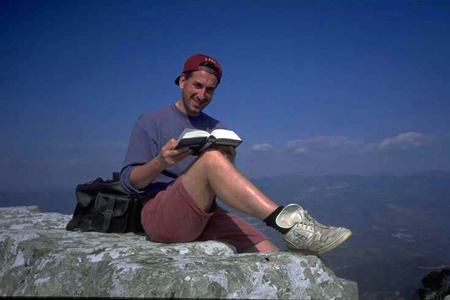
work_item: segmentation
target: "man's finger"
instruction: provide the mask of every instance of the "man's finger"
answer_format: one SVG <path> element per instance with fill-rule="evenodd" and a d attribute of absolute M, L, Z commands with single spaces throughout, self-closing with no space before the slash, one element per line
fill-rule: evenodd
<path fill-rule="evenodd" d="M 187 157 L 192 151 L 190 148 L 188 148 L 182 151 L 181 150 L 174 150 L 177 152 L 175 152 L 171 155 L 169 156 L 174 159 L 175 159 Z"/>
<path fill-rule="evenodd" d="M 177 150 L 180 152 L 188 152 L 192 149 L 188 147 L 184 147 Z"/>
<path fill-rule="evenodd" d="M 185 148 L 184 148 L 176 150 L 176 154 L 175 154 L 176 156 L 181 155 L 187 155 L 193 151 L 189 148 L 187 147 Z"/>
<path fill-rule="evenodd" d="M 177 145 L 177 141 L 174 139 L 169 140 L 166 144 L 167 145 L 164 145 L 162 149 L 167 150 L 167 151 L 174 150 Z"/>
<path fill-rule="evenodd" d="M 190 148 L 186 147 L 184 148 L 183 148 L 175 150 L 176 149 L 170 150 L 166 150 L 166 155 L 170 157 L 172 157 L 180 154 L 187 153 L 190 151 Z"/>

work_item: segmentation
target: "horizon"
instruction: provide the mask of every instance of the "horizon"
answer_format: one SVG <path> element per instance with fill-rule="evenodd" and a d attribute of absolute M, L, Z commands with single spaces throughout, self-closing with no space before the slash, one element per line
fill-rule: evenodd
<path fill-rule="evenodd" d="M 389 173 L 399 177 L 430 170 L 450 171 L 449 85 L 450 77 L 450 41 L 447 36 L 450 29 L 450 2 L 434 1 L 207 1 L 103 1 L 7 0 L 2 2 L 0 24 L 2 28 L 0 98 L 3 104 L 0 131 L 3 138 L 0 149 L 0 190 L 69 188 L 101 177 L 107 179 L 120 170 L 125 156 L 132 127 L 139 116 L 147 110 L 169 105 L 178 99 L 180 91 L 172 81 L 178 76 L 187 57 L 195 53 L 205 53 L 217 59 L 223 67 L 223 77 L 212 102 L 204 112 L 222 121 L 243 139 L 236 160 L 237 168 L 250 179 L 286 175 L 322 176 L 329 174 L 367 175 Z M 185 15 L 202 16 L 186 21 Z"/>
<path fill-rule="evenodd" d="M 398 179 L 406 179 L 420 175 L 430 176 L 430 174 L 439 176 L 444 174 L 446 179 L 450 179 L 450 172 L 443 170 L 433 170 L 429 169 L 431 170 L 427 170 L 401 175 L 396 175 L 392 173 L 383 173 L 361 174 L 357 174 L 333 173 L 318 175 L 285 174 L 276 175 L 272 176 L 264 176 L 247 178 L 251 181 L 257 181 L 271 179 L 275 179 L 285 177 L 296 177 L 304 179 L 320 178 L 329 177 L 356 177 L 368 179 L 372 178 L 383 177 L 388 177 Z M 26 194 L 34 192 L 39 193 L 63 192 L 67 192 L 70 188 L 74 193 L 75 198 L 75 193 L 76 185 L 83 184 L 96 179 L 97 177 L 88 181 L 77 183 L 73 186 L 41 187 L 24 189 L 25 188 L 17 189 L 12 189 L 10 188 L 6 189 L 0 188 L 0 193 L 16 194 L 20 194 L 22 193 Z M 3 205 L 0 198 L 0 208 Z M 111 179 L 113 178 L 102 178 L 104 180 Z"/>

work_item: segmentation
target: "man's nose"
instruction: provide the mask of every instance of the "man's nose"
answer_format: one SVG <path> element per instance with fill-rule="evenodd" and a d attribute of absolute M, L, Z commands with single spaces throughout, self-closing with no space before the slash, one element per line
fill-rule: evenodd
<path fill-rule="evenodd" d="M 205 99 L 206 91 L 205 89 L 199 89 L 198 92 L 197 96 L 199 100 L 203 100 Z"/>

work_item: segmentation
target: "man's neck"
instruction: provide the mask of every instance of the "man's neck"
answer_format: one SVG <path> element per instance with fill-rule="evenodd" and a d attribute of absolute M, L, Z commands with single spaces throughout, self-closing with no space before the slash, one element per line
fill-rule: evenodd
<path fill-rule="evenodd" d="M 181 99 L 179 100 L 175 103 L 175 105 L 181 112 L 189 117 L 196 117 L 200 115 L 200 113 L 196 115 L 192 116 L 194 115 L 189 115 L 186 110 L 186 109 L 182 100 Z"/>
<path fill-rule="evenodd" d="M 175 104 L 175 105 L 179 110 L 185 114 L 186 114 L 186 112 L 183 104 L 181 100 L 178 100 Z"/>

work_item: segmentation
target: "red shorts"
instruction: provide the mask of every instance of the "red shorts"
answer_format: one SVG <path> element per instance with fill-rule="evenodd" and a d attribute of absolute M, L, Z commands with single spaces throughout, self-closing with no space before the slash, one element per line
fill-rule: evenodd
<path fill-rule="evenodd" d="M 220 240 L 227 242 L 235 246 L 238 252 L 240 252 L 247 247 L 255 245 L 267 239 L 261 232 L 241 218 L 226 211 L 217 205 L 215 200 L 212 206 L 211 211 L 208 213 L 201 210 L 183 186 L 181 178 L 175 181 L 164 191 L 159 192 L 156 197 L 150 200 L 145 203 L 141 213 L 142 224 L 145 231 L 152 241 L 164 243 L 179 243 L 195 241 Z"/>

